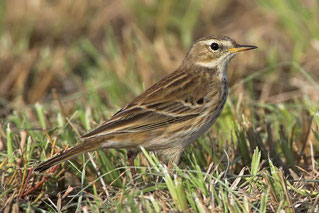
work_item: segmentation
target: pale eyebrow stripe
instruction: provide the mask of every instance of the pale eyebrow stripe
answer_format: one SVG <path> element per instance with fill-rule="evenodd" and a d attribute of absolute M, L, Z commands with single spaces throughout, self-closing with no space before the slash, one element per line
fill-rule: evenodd
<path fill-rule="evenodd" d="M 219 42 L 214 39 L 210 39 L 210 40 L 201 41 L 201 43 L 203 43 L 209 45 L 214 42 L 218 43 Z"/>

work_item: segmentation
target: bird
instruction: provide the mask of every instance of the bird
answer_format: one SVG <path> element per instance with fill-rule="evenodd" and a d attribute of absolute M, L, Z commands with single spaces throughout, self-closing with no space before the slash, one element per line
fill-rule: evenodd
<path fill-rule="evenodd" d="M 172 162 L 178 164 L 181 155 L 186 147 L 197 139 L 206 132 L 215 122 L 221 113 L 227 100 L 228 93 L 227 72 L 229 63 L 233 57 L 240 52 L 254 49 L 258 47 L 251 45 L 242 45 L 227 36 L 219 35 L 211 35 L 195 41 L 187 53 L 179 67 L 146 90 L 113 115 L 109 120 L 103 123 L 95 129 L 81 137 L 82 143 L 71 148 L 39 164 L 35 171 L 41 172 L 53 166 L 61 163 L 74 157 L 87 152 L 95 151 L 99 149 L 128 149 L 128 158 L 130 165 L 143 146 L 146 151 L 154 151 L 164 156 Z"/>

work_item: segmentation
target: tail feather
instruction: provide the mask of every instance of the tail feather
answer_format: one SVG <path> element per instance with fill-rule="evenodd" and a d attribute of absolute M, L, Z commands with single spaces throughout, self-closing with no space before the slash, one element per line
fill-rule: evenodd
<path fill-rule="evenodd" d="M 85 142 L 70 149 L 46 161 L 41 163 L 35 170 L 36 171 L 41 172 L 53 166 L 61 163 L 76 156 L 86 152 L 98 150 L 96 149 L 100 148 L 100 144 L 98 141 L 92 142 L 94 141 L 90 142 Z"/>

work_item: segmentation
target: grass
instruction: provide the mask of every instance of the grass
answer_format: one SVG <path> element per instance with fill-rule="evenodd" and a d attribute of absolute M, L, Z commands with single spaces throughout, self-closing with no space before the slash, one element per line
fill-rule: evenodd
<path fill-rule="evenodd" d="M 316 212 L 319 207 L 318 168 L 319 133 L 318 92 L 318 46 L 319 36 L 317 2 L 286 1 L 282 2 L 259 0 L 253 3 L 246 1 L 186 1 L 183 5 L 176 1 L 121 1 L 109 2 L 85 0 L 77 4 L 71 1 L 45 1 L 39 5 L 28 3 L 23 7 L 15 1 L 1 2 L 0 7 L 0 172 L 1 179 L 0 196 L 0 211 L 39 211 L 62 212 L 76 211 L 151 212 L 185 211 L 194 212 Z M 231 63 L 228 75 L 231 88 L 229 98 L 222 114 L 212 128 L 185 151 L 180 165 L 170 168 L 160 162 L 156 154 L 143 151 L 134 161 L 135 176 L 127 163 L 126 150 L 101 150 L 80 156 L 42 173 L 31 172 L 36 165 L 63 150 L 80 142 L 80 136 L 97 126 L 102 121 L 107 119 L 130 100 L 178 66 L 192 42 L 199 37 L 216 33 L 228 35 L 241 42 L 257 45 L 259 50 L 238 56 Z"/>

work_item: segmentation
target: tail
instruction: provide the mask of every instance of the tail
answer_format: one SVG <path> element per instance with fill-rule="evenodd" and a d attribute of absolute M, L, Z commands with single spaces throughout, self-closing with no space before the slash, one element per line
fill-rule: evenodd
<path fill-rule="evenodd" d="M 55 165 L 62 163 L 62 162 L 72 158 L 83 153 L 91 151 L 94 151 L 100 148 L 101 143 L 98 141 L 87 141 L 68 150 L 46 161 L 41 163 L 35 170 L 36 171 L 41 172 Z"/>

